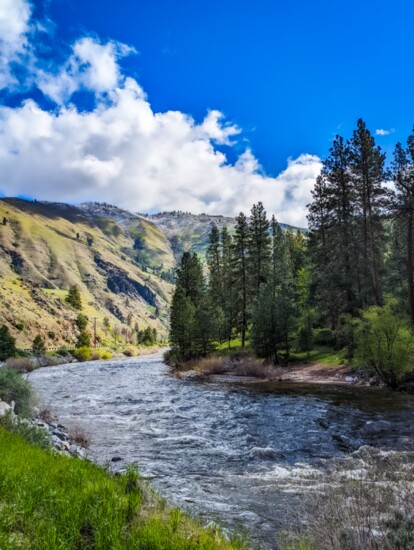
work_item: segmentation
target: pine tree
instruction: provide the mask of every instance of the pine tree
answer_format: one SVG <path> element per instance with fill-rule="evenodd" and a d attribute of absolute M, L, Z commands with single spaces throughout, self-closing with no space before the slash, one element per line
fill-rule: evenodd
<path fill-rule="evenodd" d="M 88 317 L 80 312 L 77 317 L 75 321 L 76 326 L 79 330 L 79 334 L 77 340 L 76 345 L 78 348 L 83 347 L 90 347 L 91 343 L 90 340 L 90 336 L 86 329 L 88 325 Z"/>
<path fill-rule="evenodd" d="M 382 222 L 382 212 L 386 204 L 386 192 L 382 184 L 385 179 L 385 172 L 384 167 L 385 157 L 380 148 L 375 145 L 375 141 L 362 119 L 359 119 L 355 130 L 349 144 L 350 165 L 352 173 L 352 183 L 356 198 L 357 214 L 359 221 L 359 238 L 360 252 L 358 256 L 360 260 L 359 268 L 361 288 L 361 299 L 362 305 L 380 305 L 382 301 L 381 276 L 382 272 L 384 236 Z"/>
<path fill-rule="evenodd" d="M 246 216 L 241 212 L 236 219 L 236 225 L 233 243 L 233 281 L 235 293 L 235 323 L 238 330 L 241 335 L 242 347 L 245 348 L 247 330 L 249 321 L 248 302 L 249 283 L 248 260 L 249 234 L 249 229 Z"/>
<path fill-rule="evenodd" d="M 40 335 L 38 335 L 33 339 L 32 350 L 33 354 L 37 357 L 40 357 L 44 355 L 46 351 L 46 349 L 44 341 Z"/>
<path fill-rule="evenodd" d="M 184 361 L 199 354 L 201 349 L 205 348 L 204 344 L 200 347 L 198 343 L 200 333 L 203 339 L 211 339 L 211 334 L 206 334 L 204 327 L 204 313 L 206 306 L 206 293 L 204 277 L 201 264 L 196 253 L 185 252 L 182 257 L 180 264 L 177 270 L 177 277 L 176 288 L 174 293 L 171 307 L 170 322 L 170 339 L 172 350 L 172 354 L 177 362 Z"/>
<path fill-rule="evenodd" d="M 248 243 L 249 270 L 252 298 L 253 303 L 258 299 L 259 293 L 260 285 L 266 282 L 269 274 L 271 253 L 270 248 L 270 244 L 269 223 L 266 216 L 266 212 L 261 201 L 258 204 L 253 206 L 251 212 L 251 216 L 249 224 Z"/>
<path fill-rule="evenodd" d="M 5 324 L 0 327 L 0 361 L 4 361 L 8 359 L 16 356 L 16 343 L 15 338 L 11 335 L 9 329 Z"/>
<path fill-rule="evenodd" d="M 235 325 L 236 296 L 233 273 L 234 257 L 234 248 L 232 238 L 225 226 L 221 233 L 222 263 L 222 280 L 223 290 L 222 313 L 222 321 L 223 339 L 228 341 L 229 347 L 232 337 L 233 329 Z"/>
<path fill-rule="evenodd" d="M 169 335 L 173 360 L 175 363 L 179 363 L 192 357 L 193 353 L 194 340 L 194 329 L 195 307 L 187 296 L 184 290 L 181 286 L 177 286 L 174 293 L 171 306 L 170 323 L 170 335 Z"/>
<path fill-rule="evenodd" d="M 65 301 L 75 309 L 80 310 L 82 310 L 82 304 L 81 295 L 79 289 L 77 285 L 72 285 L 74 286 L 71 286 L 66 297 Z"/>
<path fill-rule="evenodd" d="M 207 250 L 207 263 L 209 271 L 209 292 L 211 300 L 211 303 L 214 308 L 221 307 L 223 302 L 223 290 L 222 267 L 222 258 L 220 248 L 220 233 L 216 225 L 213 223 L 209 236 L 209 244 Z"/>
<path fill-rule="evenodd" d="M 405 151 L 399 142 L 397 145 L 394 154 L 393 171 L 393 177 L 395 184 L 395 192 L 392 202 L 393 212 L 398 230 L 398 235 L 402 243 L 402 247 L 405 252 L 400 257 L 404 257 L 403 266 L 399 261 L 395 262 L 402 267 L 401 272 L 406 274 L 405 276 L 408 307 L 411 323 L 414 327 L 414 131 L 409 137 L 407 143 L 407 148 Z"/>
<path fill-rule="evenodd" d="M 187 298 L 196 306 L 198 305 L 203 298 L 205 290 L 205 282 L 201 264 L 196 253 L 185 252 L 182 256 L 181 261 L 176 273 L 176 285 L 181 287 L 184 291 Z"/>

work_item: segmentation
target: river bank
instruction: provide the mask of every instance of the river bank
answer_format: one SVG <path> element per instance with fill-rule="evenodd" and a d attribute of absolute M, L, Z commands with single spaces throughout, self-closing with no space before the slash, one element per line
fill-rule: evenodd
<path fill-rule="evenodd" d="M 114 455 L 109 464 L 102 464 L 87 449 L 89 441 L 84 430 L 78 425 L 71 424 L 69 428 L 48 410 L 31 406 L 34 396 L 26 379 L 14 370 L 3 370 L 0 382 L 0 395 L 9 396 L 8 403 L 0 399 L 0 549 L 5 550 L 33 550 L 91 548 L 104 550 L 108 548 L 166 550 L 194 550 L 201 547 L 207 550 L 241 550 L 247 547 L 240 537 L 227 536 L 213 524 L 206 526 L 169 504 L 140 475 L 136 467 L 131 465 L 121 468 L 115 465 L 123 459 Z"/>
<path fill-rule="evenodd" d="M 238 358 L 212 355 L 213 356 L 187 362 L 172 371 L 173 375 L 180 379 L 186 380 L 190 379 L 214 382 L 251 384 L 268 382 L 297 383 L 324 385 L 336 385 L 385 388 L 385 386 L 377 377 L 369 375 L 365 372 L 345 365 L 333 365 L 317 363 L 304 363 L 290 364 L 282 367 L 278 366 L 265 365 L 260 361 L 256 360 L 249 356 Z"/>

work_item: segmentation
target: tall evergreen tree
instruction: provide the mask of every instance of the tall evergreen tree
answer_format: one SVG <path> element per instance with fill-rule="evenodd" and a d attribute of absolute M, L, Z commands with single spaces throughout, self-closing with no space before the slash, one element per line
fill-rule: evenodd
<path fill-rule="evenodd" d="M 246 216 L 241 212 L 236 219 L 236 225 L 233 243 L 233 277 L 235 293 L 235 304 L 236 308 L 235 315 L 235 320 L 236 326 L 241 336 L 242 347 L 245 348 L 247 330 L 249 321 L 248 301 L 249 285 L 248 257 L 249 237 L 249 228 Z"/>
<path fill-rule="evenodd" d="M 251 335 L 252 333 L 252 347 L 257 355 L 277 363 L 287 359 L 289 355 L 290 342 L 294 326 L 295 314 L 294 302 L 295 298 L 295 277 L 293 265 L 291 258 L 291 246 L 290 237 L 281 228 L 273 215 L 271 222 L 271 255 L 270 268 L 267 282 L 261 285 L 259 293 L 259 298 L 253 309 Z"/>
<path fill-rule="evenodd" d="M 257 205 L 253 205 L 249 224 L 248 243 L 249 270 L 252 298 L 252 303 L 258 299 L 260 286 L 266 282 L 269 274 L 271 254 L 270 245 L 269 222 L 263 205 L 260 201 Z"/>
<path fill-rule="evenodd" d="M 196 253 L 185 252 L 182 257 L 177 273 L 177 281 L 171 307 L 170 326 L 170 341 L 175 361 L 180 362 L 204 353 L 209 346 L 212 338 L 212 327 L 206 323 L 206 316 L 212 317 L 206 294 L 204 277 L 201 264 Z"/>
<path fill-rule="evenodd" d="M 170 321 L 170 341 L 174 362 L 178 363 L 186 360 L 192 357 L 194 350 L 194 329 L 195 307 L 181 286 L 177 286 L 172 299 Z"/>
<path fill-rule="evenodd" d="M 187 298 L 196 306 L 198 305 L 203 298 L 205 290 L 205 282 L 201 264 L 196 253 L 185 252 L 182 256 L 181 261 L 176 273 L 176 285 L 181 287 L 184 291 Z"/>
<path fill-rule="evenodd" d="M 224 336 L 230 345 L 233 329 L 235 326 L 237 292 L 234 284 L 233 267 L 235 265 L 233 240 L 226 227 L 223 227 L 221 234 L 222 262 L 222 274 L 223 296 L 222 308 L 223 312 L 223 330 Z"/>
<path fill-rule="evenodd" d="M 408 139 L 406 151 L 399 142 L 395 148 L 393 167 L 393 177 L 395 185 L 395 192 L 392 203 L 396 224 L 401 233 L 399 231 L 399 236 L 403 242 L 403 247 L 405 250 L 403 264 L 397 263 L 402 268 L 400 272 L 405 273 L 406 289 L 408 300 L 408 310 L 410 314 L 411 323 L 414 327 L 414 130 Z M 396 251 L 399 244 L 395 243 Z"/>
<path fill-rule="evenodd" d="M 212 224 L 211 230 L 209 236 L 209 244 L 207 250 L 207 263 L 209 271 L 209 292 L 213 308 L 222 307 L 223 301 L 223 275 L 220 237 L 220 233 L 216 225 Z"/>
<path fill-rule="evenodd" d="M 361 300 L 363 305 L 380 305 L 382 301 L 381 279 L 383 263 L 384 235 L 382 222 L 383 212 L 386 205 L 386 191 L 382 184 L 386 176 L 384 168 L 385 156 L 379 147 L 375 145 L 375 140 L 360 118 L 349 144 L 350 168 L 351 166 L 353 187 L 356 197 L 357 215 L 359 219 L 359 237 L 358 241 L 360 245 L 360 264 L 359 269 L 361 285 Z"/>

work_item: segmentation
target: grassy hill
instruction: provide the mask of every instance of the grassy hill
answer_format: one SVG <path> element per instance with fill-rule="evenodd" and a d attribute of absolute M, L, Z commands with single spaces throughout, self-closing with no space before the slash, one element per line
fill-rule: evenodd
<path fill-rule="evenodd" d="M 141 329 L 150 324 L 165 335 L 168 321 L 168 306 L 172 291 L 172 284 L 162 278 L 162 270 L 172 270 L 175 262 L 169 241 L 163 233 L 150 221 L 114 208 L 110 213 L 98 205 L 79 207 L 53 203 L 35 202 L 12 198 L 0 200 L 0 319 L 10 327 L 20 347 L 30 347 L 34 335 L 41 334 L 49 347 L 71 344 L 75 338 L 74 319 L 78 313 L 64 302 L 70 285 L 77 284 L 81 292 L 84 311 L 91 319 L 97 317 L 98 337 L 102 340 L 109 337 L 104 329 L 103 320 L 107 316 L 111 326 L 126 330 L 137 322 Z"/>

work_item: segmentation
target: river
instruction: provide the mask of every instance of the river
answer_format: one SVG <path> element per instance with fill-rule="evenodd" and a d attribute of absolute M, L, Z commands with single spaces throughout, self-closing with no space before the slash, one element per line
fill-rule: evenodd
<path fill-rule="evenodd" d="M 207 522 L 214 521 L 231 530 L 248 529 L 255 543 L 264 548 L 273 548 L 277 530 L 290 526 L 303 497 L 335 475 L 347 477 L 368 467 L 374 458 L 387 450 L 406 453 L 414 451 L 414 397 L 375 389 L 267 383 L 252 385 L 212 383 L 177 379 L 171 376 L 160 354 L 120 360 L 65 365 L 40 369 L 30 374 L 30 380 L 37 389 L 44 404 L 57 415 L 61 424 L 81 426 L 91 438 L 90 456 L 101 464 L 121 468 L 130 463 L 137 463 L 140 471 L 171 502 L 195 513 Z M 115 463 L 111 461 L 115 456 L 123 459 Z"/>

